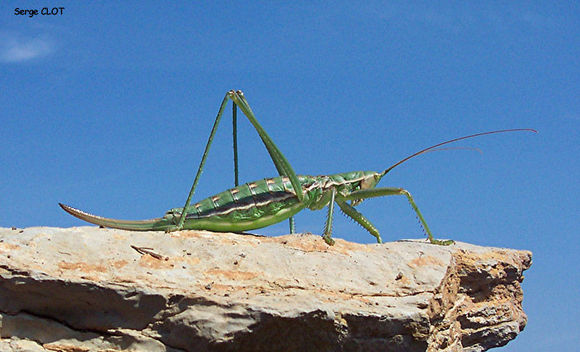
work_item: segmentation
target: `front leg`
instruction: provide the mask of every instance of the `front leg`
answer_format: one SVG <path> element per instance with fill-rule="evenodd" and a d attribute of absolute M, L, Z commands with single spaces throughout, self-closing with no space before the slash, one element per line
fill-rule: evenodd
<path fill-rule="evenodd" d="M 400 188 L 370 188 L 372 189 L 367 189 L 353 192 L 348 195 L 344 197 L 344 200 L 351 200 L 353 201 L 370 198 L 383 196 L 400 195 L 405 195 L 416 214 L 424 229 L 428 236 L 429 241 L 433 244 L 442 245 L 450 245 L 455 242 L 451 240 L 438 240 L 434 238 L 423 216 L 417 206 L 411 195 L 407 190 Z"/>
<path fill-rule="evenodd" d="M 365 217 L 352 206 L 345 202 L 341 200 L 336 200 L 337 203 L 341 209 L 346 215 L 350 217 L 358 223 L 364 228 L 372 235 L 376 238 L 378 243 L 383 243 L 379 232 L 373 224 Z"/>
<path fill-rule="evenodd" d="M 452 244 L 455 242 L 452 240 L 438 240 L 434 238 L 425 220 L 414 201 L 410 193 L 406 190 L 402 189 L 401 192 L 403 194 L 407 197 L 410 204 L 415 211 L 421 223 L 426 231 L 428 235 L 429 241 L 433 244 L 442 245 L 447 246 Z"/>

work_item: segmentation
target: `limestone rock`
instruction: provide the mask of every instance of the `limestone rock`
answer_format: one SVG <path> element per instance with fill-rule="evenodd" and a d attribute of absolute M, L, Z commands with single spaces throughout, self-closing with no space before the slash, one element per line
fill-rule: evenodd
<path fill-rule="evenodd" d="M 204 351 L 296 351 L 301 350 L 344 351 L 482 351 L 505 344 L 516 337 L 526 324 L 526 316 L 522 309 L 522 272 L 531 266 L 531 252 L 483 247 L 460 243 L 447 247 L 431 245 L 422 240 L 363 245 L 336 239 L 336 246 L 328 247 L 319 236 L 304 234 L 269 237 L 199 231 L 184 231 L 173 233 L 139 232 L 83 227 L 65 229 L 40 227 L 24 229 L 0 229 L 0 350 L 13 351 Z"/>

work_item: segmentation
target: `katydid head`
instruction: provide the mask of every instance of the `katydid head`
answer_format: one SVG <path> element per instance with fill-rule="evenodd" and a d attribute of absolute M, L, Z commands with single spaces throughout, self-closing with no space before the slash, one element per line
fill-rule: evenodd
<path fill-rule="evenodd" d="M 379 173 L 372 171 L 362 171 L 362 177 L 353 184 L 352 191 L 368 190 L 369 189 L 375 188 L 378 183 L 381 179 L 383 175 Z M 352 201 L 351 206 L 355 206 L 363 202 L 363 198 L 357 199 Z"/>
<path fill-rule="evenodd" d="M 362 190 L 374 188 L 379 182 L 383 176 L 383 174 L 382 173 L 372 172 L 365 172 L 363 177 L 361 181 L 360 182 L 359 189 Z"/>
<path fill-rule="evenodd" d="M 466 136 L 456 138 L 436 144 L 432 146 L 428 147 L 406 157 L 394 164 L 379 174 L 379 180 L 390 171 L 397 166 L 409 160 L 410 159 L 425 153 L 436 150 L 438 147 L 455 142 L 462 140 L 476 137 L 480 136 L 500 133 L 513 132 L 519 132 L 526 131 L 530 132 L 537 133 L 537 131 L 533 129 L 523 128 L 525 129 L 509 129 L 492 131 L 484 132 Z M 378 181 L 374 184 L 378 183 Z"/>

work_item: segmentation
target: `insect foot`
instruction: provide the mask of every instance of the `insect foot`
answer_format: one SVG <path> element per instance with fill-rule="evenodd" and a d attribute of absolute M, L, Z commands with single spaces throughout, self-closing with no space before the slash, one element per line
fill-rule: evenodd
<path fill-rule="evenodd" d="M 442 240 L 432 239 L 431 238 L 430 243 L 438 245 L 447 246 L 454 244 L 455 244 L 455 241 L 451 240 Z"/>
<path fill-rule="evenodd" d="M 327 235 L 324 235 L 322 236 L 324 240 L 328 245 L 333 246 L 335 244 L 335 240 L 331 238 L 331 237 Z"/>

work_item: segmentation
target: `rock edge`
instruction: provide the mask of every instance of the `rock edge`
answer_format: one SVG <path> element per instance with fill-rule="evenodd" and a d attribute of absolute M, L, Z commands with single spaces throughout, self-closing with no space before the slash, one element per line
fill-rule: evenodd
<path fill-rule="evenodd" d="M 328 247 L 319 236 L 304 234 L 269 237 L 200 231 L 184 231 L 168 234 L 156 232 L 135 232 L 91 227 L 63 228 L 38 227 L 23 229 L 0 229 L 0 350 L 58 351 L 129 350 L 160 351 L 292 351 L 296 350 L 345 351 L 482 351 L 507 344 L 525 327 L 527 319 L 522 307 L 522 272 L 531 266 L 531 252 L 458 243 L 449 247 L 435 246 L 419 240 L 363 245 L 336 239 L 336 246 Z"/>

